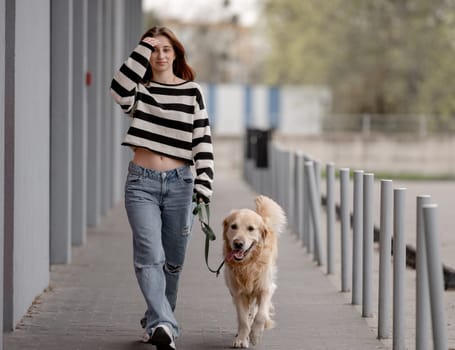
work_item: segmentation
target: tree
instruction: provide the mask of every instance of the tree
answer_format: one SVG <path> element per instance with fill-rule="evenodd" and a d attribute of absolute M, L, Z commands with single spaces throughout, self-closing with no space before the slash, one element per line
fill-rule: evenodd
<path fill-rule="evenodd" d="M 284 83 L 325 84 L 332 88 L 334 96 L 334 107 L 337 112 L 352 113 L 414 113 L 437 114 L 441 123 L 455 118 L 455 87 L 451 83 L 455 78 L 454 58 L 455 54 L 455 0 L 352 0 L 348 1 L 336 0 L 327 1 L 309 0 L 263 0 L 263 11 L 270 48 L 266 60 L 266 81 L 273 84 Z"/>

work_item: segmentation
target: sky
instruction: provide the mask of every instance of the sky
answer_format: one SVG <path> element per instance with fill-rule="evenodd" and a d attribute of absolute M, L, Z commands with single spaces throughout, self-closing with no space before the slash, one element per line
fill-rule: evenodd
<path fill-rule="evenodd" d="M 240 23 L 249 26 L 254 25 L 257 20 L 258 13 L 257 8 L 257 4 L 258 0 L 230 0 L 230 4 L 227 9 L 223 7 L 224 0 L 143 0 L 143 8 L 145 11 L 150 10 L 154 10 L 158 15 L 166 17 L 177 18 L 184 20 L 193 20 L 197 19 L 218 21 L 234 14 L 239 16 Z"/>

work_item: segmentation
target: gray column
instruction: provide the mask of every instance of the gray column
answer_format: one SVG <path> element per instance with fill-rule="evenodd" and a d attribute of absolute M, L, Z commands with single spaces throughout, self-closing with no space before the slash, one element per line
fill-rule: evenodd
<path fill-rule="evenodd" d="M 349 206 L 349 176 L 350 168 L 339 168 L 340 178 L 340 214 L 341 244 L 341 292 L 349 292 L 351 289 L 351 269 L 350 238 L 350 229 Z"/>
<path fill-rule="evenodd" d="M 3 147 L 0 147 L 0 350 L 4 349 L 3 348 L 3 289 L 4 285 L 3 281 L 4 255 L 4 223 L 3 219 L 4 205 L 4 147 L 4 124 L 5 120 L 4 118 L 5 114 L 4 93 L 0 93 L 0 144 Z M 0 67 L 3 67 L 0 70 L 0 91 L 5 91 L 5 77 L 4 73 L 5 61 L 5 40 L 0 40 Z M 5 38 L 5 0 L 0 0 L 0 23 L 4 23 L 0 27 L 0 37 Z"/>
<path fill-rule="evenodd" d="M 363 246 L 363 178 L 364 170 L 355 170 L 353 178 L 353 225 L 352 264 L 352 305 L 360 305 L 362 298 L 362 268 Z"/>
<path fill-rule="evenodd" d="M 73 93 L 72 116 L 72 136 L 73 140 L 72 147 L 72 184 L 73 188 L 72 195 L 72 244 L 77 245 L 82 245 L 86 243 L 87 187 L 87 92 L 86 85 L 87 57 L 87 0 L 80 0 L 73 3 L 74 28 L 73 35 L 73 49 L 75 53 L 73 57 Z"/>
<path fill-rule="evenodd" d="M 374 193 L 373 189 L 374 185 L 374 174 L 370 173 L 365 173 L 363 177 L 363 251 L 362 260 L 363 264 L 362 277 L 362 317 L 373 317 L 373 303 L 372 299 L 373 285 L 373 268 L 374 240 L 374 220 L 373 213 Z"/>
<path fill-rule="evenodd" d="M 4 171 L 4 225 L 5 229 L 4 252 L 4 329 L 12 330 L 36 297 L 49 284 L 49 211 L 50 203 L 49 172 L 50 108 L 49 104 L 50 78 L 50 12 L 49 0 L 43 0 L 30 2 L 25 0 L 15 1 L 6 0 L 5 21 L 6 25 L 5 36 L 5 88 Z M 33 69 L 30 65 L 30 57 L 33 57 L 33 62 L 40 69 Z M 15 99 L 15 95 L 28 97 L 25 99 Z M 26 221 L 21 213 L 26 213 Z M 33 40 L 29 39 L 33 32 Z"/>
<path fill-rule="evenodd" d="M 311 218 L 314 230 L 314 261 L 315 259 L 320 267 L 323 259 L 322 254 L 322 249 L 320 235 L 320 219 L 319 215 L 320 197 L 318 194 L 317 186 L 315 177 L 314 162 L 312 161 L 307 161 L 304 165 L 304 176 L 307 183 L 307 187 L 309 190 L 309 196 L 310 210 Z"/>
<path fill-rule="evenodd" d="M 109 0 L 103 0 L 102 25 L 102 49 L 101 53 L 103 62 L 100 73 L 101 74 L 102 88 L 100 92 L 101 104 L 101 155 L 101 177 L 104 181 L 101 181 L 101 214 L 105 215 L 111 206 L 112 188 L 112 179 L 115 175 L 112 166 L 112 148 L 111 144 L 112 136 L 112 117 L 111 113 L 112 99 L 109 92 L 109 88 L 112 77 L 111 71 L 112 61 L 112 42 L 116 42 L 120 40 L 112 36 L 112 26 L 114 13 L 113 9 L 115 5 L 119 4 L 124 10 L 124 0 L 118 0 L 113 1 Z M 123 16 L 126 16 L 123 10 Z"/>
<path fill-rule="evenodd" d="M 144 30 L 144 18 L 142 10 L 142 0 L 132 0 L 131 3 L 132 9 L 131 30 L 131 34 L 129 39 L 126 44 L 134 48 L 135 43 L 137 43 L 139 37 L 143 34 Z"/>
<path fill-rule="evenodd" d="M 406 309 L 405 277 L 406 269 L 406 243 L 405 236 L 406 232 L 405 228 L 406 192 L 406 188 L 394 188 L 393 221 L 393 308 L 393 341 L 392 345 L 394 350 L 402 350 L 406 349 L 406 319 L 405 321 Z"/>
<path fill-rule="evenodd" d="M 433 342 L 434 350 L 444 350 L 448 348 L 447 320 L 445 306 L 444 283 L 440 247 L 439 228 L 437 218 L 437 212 L 438 206 L 429 204 L 423 206 L 423 213 L 425 236 L 425 245 L 429 286 L 430 305 L 431 313 Z"/>
<path fill-rule="evenodd" d="M 327 224 L 327 240 L 326 244 L 327 250 L 327 274 L 331 274 L 335 273 L 334 247 L 335 229 L 336 216 L 335 193 L 335 167 L 334 163 L 327 163 L 326 166 L 326 199 L 327 215 L 326 220 Z"/>
<path fill-rule="evenodd" d="M 298 151 L 296 155 L 295 167 L 296 171 L 296 191 L 297 201 L 296 205 L 297 225 L 296 231 L 297 237 L 302 244 L 303 242 L 303 203 L 304 199 L 303 186 L 304 188 L 303 179 L 304 169 L 303 152 Z"/>
<path fill-rule="evenodd" d="M 52 25 L 51 38 L 51 58 L 52 62 L 51 73 L 51 188 L 50 259 L 52 264 L 67 263 L 71 262 L 71 228 L 72 176 L 72 89 L 73 40 L 72 42 L 73 6 L 72 0 L 53 0 L 51 4 L 51 21 Z"/>
<path fill-rule="evenodd" d="M 91 84 L 87 87 L 88 119 L 88 138 L 87 142 L 89 151 L 87 157 L 87 224 L 90 226 L 95 226 L 99 223 L 101 215 L 101 101 L 100 90 L 107 87 L 102 85 L 100 72 L 102 68 L 101 56 L 102 48 L 101 38 L 102 30 L 102 22 L 100 19 L 102 16 L 102 2 L 99 0 L 92 0 L 88 2 L 88 31 L 90 34 L 88 37 L 88 72 L 91 77 Z"/>
<path fill-rule="evenodd" d="M 4 213 L 2 230 L 4 228 L 3 257 L 2 261 L 4 265 L 3 274 L 3 330 L 8 331 L 13 330 L 13 299 L 14 287 L 13 278 L 14 224 L 14 152 L 15 132 L 14 127 L 15 103 L 15 59 L 15 0 L 5 0 L 5 21 L 0 23 L 5 23 L 4 60 L 4 84 L 9 88 L 4 90 L 4 116 L 4 149 L 4 164 L 3 182 Z"/>
<path fill-rule="evenodd" d="M 381 180 L 380 214 L 380 238 L 379 277 L 378 308 L 378 339 L 385 339 L 390 337 L 390 317 L 391 300 L 390 296 L 391 292 L 391 248 L 391 240 L 393 229 L 393 184 L 392 180 Z"/>
<path fill-rule="evenodd" d="M 416 199 L 417 204 L 416 215 L 416 319 L 416 326 L 415 337 L 416 350 L 425 350 L 430 348 L 431 320 L 429 286 L 425 241 L 425 234 L 423 214 L 422 206 L 430 204 L 432 198 L 428 195 L 419 195 Z"/>

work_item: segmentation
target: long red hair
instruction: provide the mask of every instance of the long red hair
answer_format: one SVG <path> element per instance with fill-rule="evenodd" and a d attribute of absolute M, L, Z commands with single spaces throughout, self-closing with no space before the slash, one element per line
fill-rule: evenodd
<path fill-rule="evenodd" d="M 167 37 L 171 43 L 173 47 L 176 57 L 173 63 L 173 71 L 176 76 L 182 79 L 191 81 L 195 79 L 195 74 L 194 70 L 190 67 L 186 61 L 185 52 L 185 48 L 172 31 L 168 28 L 164 27 L 160 27 L 154 26 L 148 30 L 142 35 L 141 40 L 142 40 L 146 37 L 154 37 L 160 35 Z M 153 78 L 152 76 L 149 77 Z"/>

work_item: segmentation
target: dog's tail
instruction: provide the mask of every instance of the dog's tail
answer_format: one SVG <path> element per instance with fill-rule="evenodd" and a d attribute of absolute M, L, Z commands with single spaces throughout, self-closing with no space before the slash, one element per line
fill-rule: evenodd
<path fill-rule="evenodd" d="M 274 201 L 270 198 L 264 195 L 256 196 L 255 202 L 256 206 L 256 211 L 264 220 L 269 227 L 278 235 L 284 231 L 287 222 L 285 214 L 282 208 Z"/>

